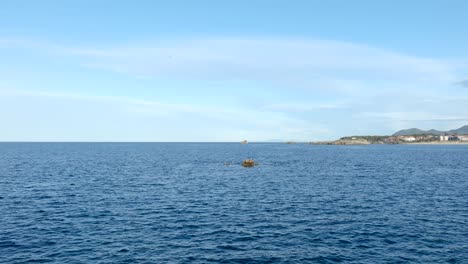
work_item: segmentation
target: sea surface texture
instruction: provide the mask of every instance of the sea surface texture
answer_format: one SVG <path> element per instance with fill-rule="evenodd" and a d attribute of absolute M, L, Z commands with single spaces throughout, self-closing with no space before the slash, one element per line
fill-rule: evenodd
<path fill-rule="evenodd" d="M 316 146 L 303 144 L 145 143 L 0 143 L 0 263 L 313 263 L 468 263 L 468 146 L 416 145 L 334 146 Z M 254 158 L 260 165 L 252 168 L 244 168 L 239 165 L 245 158 Z"/>

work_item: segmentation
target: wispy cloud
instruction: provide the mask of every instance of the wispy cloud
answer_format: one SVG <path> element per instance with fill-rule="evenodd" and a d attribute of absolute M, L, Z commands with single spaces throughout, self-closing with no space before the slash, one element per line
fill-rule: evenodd
<path fill-rule="evenodd" d="M 411 122 L 415 121 L 426 122 L 443 122 L 464 121 L 468 121 L 468 115 L 464 116 L 463 115 L 457 116 L 450 116 L 437 114 L 426 112 L 417 112 L 410 111 L 406 112 L 368 112 L 360 113 L 359 115 L 364 118 L 376 118 L 388 120 L 400 121 Z"/>
<path fill-rule="evenodd" d="M 329 102 L 331 103 L 323 102 L 311 102 L 307 103 L 289 102 L 284 103 L 269 104 L 260 106 L 258 108 L 270 111 L 289 112 L 311 112 L 327 110 L 333 110 L 342 109 L 348 106 L 345 102 Z"/>
<path fill-rule="evenodd" d="M 467 120 L 462 112 L 467 102 L 468 92 L 453 85 L 468 86 L 467 80 L 463 80 L 461 64 L 449 60 L 419 57 L 360 44 L 314 39 L 288 38 L 247 38 L 209 37 L 205 38 L 179 38 L 129 43 L 120 45 L 104 43 L 92 46 L 80 45 L 75 46 L 22 39 L 0 39 L 0 48 L 4 51 L 8 49 L 26 49 L 66 61 L 68 66 L 85 67 L 93 73 L 112 72 L 121 74 L 123 78 L 142 77 L 157 80 L 211 80 L 219 81 L 219 94 L 228 89 L 242 90 L 241 96 L 228 105 L 223 102 L 202 103 L 188 97 L 194 94 L 212 95 L 198 87 L 175 87 L 186 92 L 182 95 L 186 100 L 177 101 L 157 100 L 157 90 L 151 100 L 141 96 L 120 97 L 71 94 L 64 88 L 62 93 L 37 92 L 33 93 L 15 90 L 18 103 L 25 102 L 26 97 L 35 98 L 32 103 L 49 100 L 54 101 L 78 102 L 82 107 L 91 106 L 112 118 L 110 109 L 128 118 L 127 123 L 132 123 L 138 120 L 163 124 L 173 132 L 196 119 L 198 123 L 192 123 L 202 136 L 209 133 L 208 127 L 215 130 L 221 140 L 284 138 L 311 139 L 328 139 L 342 135 L 332 130 L 348 133 L 351 128 L 361 128 L 367 130 L 374 124 L 389 132 L 426 123 L 431 126 L 437 122 L 455 127 Z M 251 86 L 235 88 L 222 86 L 233 80 L 246 81 Z M 92 114 L 86 117 L 93 120 Z"/>
<path fill-rule="evenodd" d="M 109 47 L 97 49 L 76 48 L 60 49 L 63 53 L 84 58 L 88 62 L 98 67 L 130 74 L 149 76 L 167 76 L 183 78 L 227 78 L 254 79 L 270 81 L 301 82 L 309 82 L 313 80 L 359 79 L 370 74 L 376 78 L 404 80 L 427 80 L 450 81 L 454 79 L 453 66 L 447 62 L 428 58 L 421 58 L 392 52 L 363 45 L 341 42 L 310 39 L 276 39 L 272 38 L 260 39 L 236 38 L 208 38 L 206 39 L 184 39 L 129 45 L 125 47 Z"/>
<path fill-rule="evenodd" d="M 330 131 L 322 125 L 289 116 L 279 112 L 248 109 L 221 108 L 214 106 L 187 104 L 165 103 L 134 98 L 107 96 L 91 96 L 63 93 L 8 90 L 0 90 L 0 116 L 4 125 L 17 130 L 19 136 L 26 130 L 20 129 L 23 124 L 36 125 L 35 130 L 45 129 L 48 133 L 36 134 L 44 138 L 26 138 L 21 140 L 69 140 L 69 138 L 77 137 L 80 131 L 106 131 L 105 137 L 101 132 L 98 138 L 89 138 L 85 140 L 110 140 L 123 141 L 127 140 L 148 141 L 236 141 L 246 138 L 253 140 L 264 140 L 274 138 L 292 138 L 306 140 L 326 137 Z M 17 112 L 14 119 L 8 113 L 12 111 Z M 25 112 L 26 106 L 37 110 Z M 15 123 L 20 119 L 22 125 Z"/>
<path fill-rule="evenodd" d="M 455 84 L 457 85 L 465 87 L 468 87 L 468 80 L 463 80 L 458 82 Z"/>
<path fill-rule="evenodd" d="M 84 65 L 137 76 L 156 77 L 171 77 L 191 79 L 244 79 L 286 83 L 292 86 L 303 86 L 312 89 L 345 89 L 345 87 L 357 88 L 363 79 L 381 79 L 395 82 L 408 80 L 454 82 L 456 66 L 448 61 L 437 59 L 417 57 L 359 44 L 315 39 L 291 38 L 232 38 L 215 37 L 211 38 L 181 38 L 169 40 L 150 41 L 120 45 L 101 45 L 97 47 L 77 47 L 18 39 L 0 39 L 0 45 L 35 49 L 59 56 L 71 56 Z"/>

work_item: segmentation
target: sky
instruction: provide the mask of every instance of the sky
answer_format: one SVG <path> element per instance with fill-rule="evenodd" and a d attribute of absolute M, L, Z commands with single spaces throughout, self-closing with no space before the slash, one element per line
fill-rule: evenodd
<path fill-rule="evenodd" d="M 468 2 L 463 0 L 363 1 L 276 0 L 196 1 L 95 1 L 5 0 L 0 2 L 0 141 L 101 141 L 222 142 L 290 140 L 303 141 L 328 140 L 350 135 L 386 135 L 408 128 L 449 130 L 468 124 Z"/>

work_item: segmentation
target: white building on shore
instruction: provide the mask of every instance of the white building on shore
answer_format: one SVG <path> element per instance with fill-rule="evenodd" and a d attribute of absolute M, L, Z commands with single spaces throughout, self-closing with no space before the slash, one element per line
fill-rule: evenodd
<path fill-rule="evenodd" d="M 440 141 L 448 141 L 449 140 L 449 136 L 447 135 L 441 135 L 440 137 Z"/>
<path fill-rule="evenodd" d="M 468 141 L 468 135 L 464 134 L 466 135 L 441 135 L 440 137 L 440 141 Z"/>
<path fill-rule="evenodd" d="M 416 141 L 416 138 L 412 136 L 406 136 L 402 138 L 402 140 L 408 142 L 412 142 Z"/>

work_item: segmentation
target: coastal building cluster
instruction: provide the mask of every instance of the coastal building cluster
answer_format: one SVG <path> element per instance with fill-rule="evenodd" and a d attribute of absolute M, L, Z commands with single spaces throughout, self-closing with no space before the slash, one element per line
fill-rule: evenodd
<path fill-rule="evenodd" d="M 439 139 L 435 136 L 433 135 L 412 135 L 408 136 L 392 136 L 388 137 L 385 139 L 384 140 L 385 143 L 393 144 L 401 142 L 409 142 L 407 143 L 414 142 L 425 142 L 436 141 Z"/>
<path fill-rule="evenodd" d="M 441 136 L 433 135 L 416 135 L 394 136 L 390 136 L 385 139 L 384 140 L 385 143 L 395 143 L 404 142 L 408 143 L 415 142 L 452 142 L 463 141 L 468 142 L 468 135 L 448 134 L 444 134 L 446 135 L 439 135 Z"/>
<path fill-rule="evenodd" d="M 454 134 L 456 135 L 442 135 L 439 137 L 440 141 L 464 141 L 468 142 L 468 135 L 458 135 Z"/>

